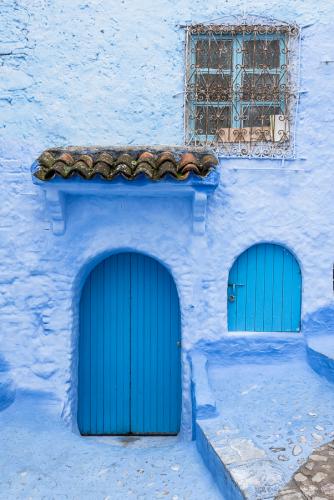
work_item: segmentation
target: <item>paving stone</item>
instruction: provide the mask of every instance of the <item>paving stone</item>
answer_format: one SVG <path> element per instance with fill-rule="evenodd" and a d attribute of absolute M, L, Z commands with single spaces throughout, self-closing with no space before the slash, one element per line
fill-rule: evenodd
<path fill-rule="evenodd" d="M 307 477 L 303 474 L 301 473 L 297 473 L 294 477 L 295 481 L 300 482 L 302 482 L 307 481 Z"/>
<path fill-rule="evenodd" d="M 304 484 L 300 486 L 300 489 L 304 495 L 313 497 L 318 491 L 318 487 L 314 485 L 308 484 Z"/>
<path fill-rule="evenodd" d="M 311 434 L 313 438 L 317 441 L 321 441 L 323 440 L 323 436 L 316 433 L 313 433 Z"/>
<path fill-rule="evenodd" d="M 300 472 L 308 477 L 312 477 L 312 471 L 311 471 L 305 467 L 304 463 L 303 465 L 299 470 Z"/>
<path fill-rule="evenodd" d="M 329 496 L 330 498 L 334 498 L 334 483 L 328 483 L 322 486 L 321 485 L 321 490 L 324 494 Z"/>
<path fill-rule="evenodd" d="M 322 481 L 323 479 L 327 478 L 328 475 L 326 473 L 320 472 L 318 472 L 313 476 L 312 481 L 318 483 Z"/>
<path fill-rule="evenodd" d="M 265 457 L 265 451 L 255 446 L 254 442 L 248 439 L 240 438 L 238 439 L 234 439 L 230 441 L 230 446 L 232 451 L 236 452 L 238 456 L 240 461 L 246 461 L 253 460 Z"/>
<path fill-rule="evenodd" d="M 295 445 L 292 451 L 292 454 L 295 456 L 297 456 L 301 454 L 302 452 L 302 447 L 298 445 Z"/>
<path fill-rule="evenodd" d="M 283 477 L 280 470 L 277 468 L 275 464 L 268 460 L 257 460 L 252 462 L 230 469 L 233 478 L 241 488 L 245 491 L 250 488 L 261 488 L 264 484 L 268 490 L 269 490 L 281 483 Z M 263 495 L 265 499 L 268 497 Z"/>
<path fill-rule="evenodd" d="M 280 500 L 305 500 L 305 498 L 303 494 L 297 491 L 294 491 L 296 492 L 285 494 L 286 495 L 281 495 L 277 497 L 276 498 Z"/>
<path fill-rule="evenodd" d="M 328 460 L 326 456 L 316 455 L 317 454 L 312 454 L 311 456 L 310 454 L 310 459 L 315 461 L 317 462 L 321 461 L 326 462 Z"/>
<path fill-rule="evenodd" d="M 286 450 L 286 448 L 284 447 L 270 447 L 270 450 L 275 453 L 280 452 L 282 452 Z"/>
<path fill-rule="evenodd" d="M 295 473 L 290 481 L 279 493 L 275 498 L 282 500 L 290 500 L 300 498 L 312 500 L 334 500 L 334 440 L 333 442 L 321 446 L 310 455 L 308 459 Z M 301 497 L 292 496 L 299 492 Z"/>

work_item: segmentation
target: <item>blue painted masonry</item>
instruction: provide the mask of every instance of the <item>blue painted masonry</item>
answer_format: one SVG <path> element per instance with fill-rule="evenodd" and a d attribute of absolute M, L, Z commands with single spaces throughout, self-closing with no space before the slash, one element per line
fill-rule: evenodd
<path fill-rule="evenodd" d="M 0 408 L 13 401 L 14 390 L 39 391 L 52 395 L 59 403 L 59 414 L 76 429 L 78 321 L 79 297 L 85 278 L 96 263 L 106 256 L 119 251 L 138 251 L 155 258 L 169 269 L 175 280 L 180 299 L 182 327 L 182 434 L 186 439 L 192 436 L 192 402 L 191 385 L 200 387 L 197 397 L 200 417 L 216 415 L 215 397 L 209 394 L 205 356 L 216 360 L 223 351 L 248 360 L 259 352 L 274 354 L 289 351 L 295 343 L 298 351 L 306 340 L 310 342 L 309 359 L 319 373 L 323 370 L 312 351 L 331 350 L 331 337 L 334 333 L 332 268 L 334 259 L 334 121 L 334 59 L 333 36 L 334 10 L 331 2 L 308 0 L 233 0 L 204 2 L 200 0 L 147 0 L 95 1 L 2 0 L 0 34 L 0 163 L 1 167 L 0 270 Z M 39 154 L 48 147 L 71 145 L 183 145 L 183 110 L 185 61 L 184 56 L 184 31 L 179 25 L 215 20 L 218 24 L 222 16 L 246 13 L 250 13 L 296 23 L 302 28 L 300 90 L 296 135 L 296 159 L 286 160 L 219 158 L 220 183 L 208 200 L 206 230 L 203 235 L 194 234 L 191 198 L 166 193 L 160 197 L 136 196 L 105 196 L 98 193 L 67 196 L 65 210 L 66 233 L 58 236 L 52 233 L 42 189 L 32 182 L 30 167 Z M 260 242 L 273 242 L 284 245 L 292 251 L 300 264 L 302 276 L 302 328 L 300 333 L 278 334 L 277 340 L 254 340 L 253 336 L 229 334 L 227 330 L 227 283 L 229 270 L 237 256 L 250 246 Z M 191 383 L 191 356 L 194 352 L 198 363 Z"/>

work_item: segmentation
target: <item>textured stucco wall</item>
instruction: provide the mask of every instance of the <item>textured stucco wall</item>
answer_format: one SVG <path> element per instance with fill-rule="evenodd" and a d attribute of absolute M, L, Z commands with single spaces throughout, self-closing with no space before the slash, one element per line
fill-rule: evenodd
<path fill-rule="evenodd" d="M 334 245 L 333 216 L 334 152 L 333 147 L 334 63 L 324 64 L 323 59 L 334 60 L 333 37 L 334 9 L 330 2 L 309 0 L 253 0 L 251 14 L 269 15 L 304 26 L 301 51 L 301 91 L 297 130 L 297 160 L 285 161 L 221 159 L 221 184 L 209 202 L 206 237 L 194 237 L 191 228 L 191 206 L 188 200 L 170 200 L 72 198 L 67 203 L 67 230 L 64 236 L 52 235 L 41 191 L 31 183 L 30 164 L 44 148 L 64 145 L 183 144 L 184 33 L 179 24 L 206 21 L 229 14 L 247 12 L 250 3 L 236 0 L 204 2 L 200 0 L 144 0 L 98 1 L 2 0 L 0 34 L 0 163 L 1 167 L 0 270 L 0 306 L 1 350 L 17 387 L 53 392 L 68 416 L 75 389 L 77 302 L 83 276 L 96 259 L 118 249 L 135 249 L 156 257 L 167 265 L 176 280 L 182 307 L 183 347 L 188 349 L 202 338 L 217 340 L 226 333 L 226 288 L 228 271 L 235 257 L 252 243 L 263 241 L 280 242 L 288 246 L 299 259 L 303 275 L 303 316 L 331 303 L 333 294 L 331 277 Z M 190 422 L 189 369 L 184 354 L 184 423 Z"/>

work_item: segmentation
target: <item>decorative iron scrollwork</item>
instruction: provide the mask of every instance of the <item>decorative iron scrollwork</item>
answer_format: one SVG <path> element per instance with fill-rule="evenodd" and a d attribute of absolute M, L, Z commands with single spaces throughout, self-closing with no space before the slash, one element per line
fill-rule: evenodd
<path fill-rule="evenodd" d="M 298 93 L 298 65 L 296 48 L 299 40 L 299 30 L 297 26 L 266 19 L 260 23 L 258 18 L 243 18 L 242 22 L 221 25 L 211 24 L 192 25 L 187 28 L 187 55 L 188 59 L 185 98 L 186 110 L 186 143 L 212 147 L 224 154 L 235 156 L 279 157 L 290 157 L 294 155 L 294 147 L 293 134 Z"/>

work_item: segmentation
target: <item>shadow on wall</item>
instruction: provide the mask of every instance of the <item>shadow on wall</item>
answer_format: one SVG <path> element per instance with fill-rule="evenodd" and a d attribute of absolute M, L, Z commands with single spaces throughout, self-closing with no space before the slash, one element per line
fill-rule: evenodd
<path fill-rule="evenodd" d="M 2 411 L 12 404 L 15 398 L 15 390 L 13 382 L 10 376 L 10 369 L 9 365 L 3 356 L 0 353 L 0 411 Z"/>
<path fill-rule="evenodd" d="M 334 334 L 334 305 L 329 305 L 315 311 L 304 318 L 302 326 L 302 330 L 306 336 L 321 335 L 329 335 Z"/>
<path fill-rule="evenodd" d="M 305 318 L 303 322 L 303 328 L 307 343 L 307 355 L 309 363 L 313 370 L 325 378 L 332 383 L 334 383 L 334 305 L 330 305 L 319 309 Z"/>

